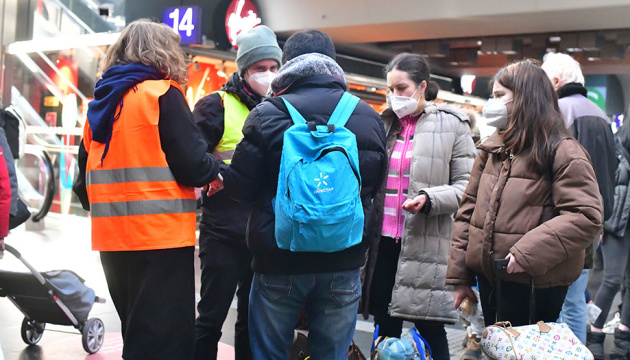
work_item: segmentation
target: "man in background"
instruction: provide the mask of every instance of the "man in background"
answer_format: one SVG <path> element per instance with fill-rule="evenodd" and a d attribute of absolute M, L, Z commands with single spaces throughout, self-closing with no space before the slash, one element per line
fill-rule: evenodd
<path fill-rule="evenodd" d="M 569 55 L 561 53 L 550 53 L 545 56 L 542 67 L 550 79 L 558 95 L 558 104 L 566 122 L 567 127 L 590 155 L 592 163 L 597 179 L 604 206 L 604 221 L 612 214 L 614 198 L 615 174 L 617 162 L 614 139 L 611 127 L 611 123 L 604 111 L 587 98 L 587 90 L 584 85 L 585 81 L 579 63 Z M 593 267 L 593 251 L 599 242 L 600 236 L 593 240 L 593 245 L 586 249 L 585 265 L 581 276 L 569 287 L 559 320 L 566 323 L 579 339 L 586 344 L 586 310 L 585 291 L 587 286 L 589 269 Z"/>

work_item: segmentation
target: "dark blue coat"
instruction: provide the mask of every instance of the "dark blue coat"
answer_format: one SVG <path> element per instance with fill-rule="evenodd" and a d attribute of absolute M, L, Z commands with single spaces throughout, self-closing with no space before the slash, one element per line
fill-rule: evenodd
<path fill-rule="evenodd" d="M 260 273 L 295 274 L 344 271 L 360 268 L 364 263 L 369 242 L 366 238 L 358 245 L 342 251 L 331 253 L 299 253 L 277 248 L 274 232 L 275 218 L 271 202 L 276 193 L 284 132 L 294 124 L 287 112 L 275 105 L 276 101 L 264 101 L 252 110 L 245 123 L 243 130 L 244 138 L 237 147 L 229 170 L 223 172 L 226 195 L 238 201 L 252 204 L 247 231 L 247 244 L 253 256 L 253 270 Z M 359 154 L 359 164 L 362 181 L 362 197 L 367 229 L 372 225 L 372 200 L 379 188 L 387 168 L 384 129 L 378 113 L 364 102 L 360 102 L 345 127 L 356 135 Z M 328 75 L 318 75 L 298 79 L 283 92 L 283 96 L 309 121 L 325 124 L 346 89 L 344 81 Z"/>

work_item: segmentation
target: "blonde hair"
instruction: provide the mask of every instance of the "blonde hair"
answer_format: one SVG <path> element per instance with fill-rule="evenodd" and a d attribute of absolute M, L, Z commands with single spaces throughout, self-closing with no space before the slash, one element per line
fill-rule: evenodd
<path fill-rule="evenodd" d="M 184 86 L 187 81 L 187 59 L 179 44 L 180 36 L 171 28 L 164 24 L 155 22 L 149 19 L 139 19 L 128 24 L 117 41 L 109 47 L 105 56 L 100 63 L 99 70 L 104 71 L 113 66 L 134 63 L 139 63 L 156 68 L 165 74 L 166 78 L 173 80 Z"/>

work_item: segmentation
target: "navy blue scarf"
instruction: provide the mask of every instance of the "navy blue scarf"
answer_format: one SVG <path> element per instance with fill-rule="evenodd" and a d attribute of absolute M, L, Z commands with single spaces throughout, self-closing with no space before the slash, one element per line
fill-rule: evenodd
<path fill-rule="evenodd" d="M 123 98 L 130 89 L 134 88 L 137 84 L 147 80 L 158 80 L 165 79 L 165 75 L 157 69 L 138 63 L 133 63 L 129 64 L 112 66 L 104 72 L 101 79 L 97 81 L 94 92 L 94 99 L 89 103 L 88 108 L 87 116 L 92 134 L 92 139 L 97 142 L 106 144 L 104 152 L 101 159 L 101 166 L 108 151 L 113 129 L 114 122 L 119 118 L 123 105 Z M 118 112 L 115 111 L 120 104 Z"/>

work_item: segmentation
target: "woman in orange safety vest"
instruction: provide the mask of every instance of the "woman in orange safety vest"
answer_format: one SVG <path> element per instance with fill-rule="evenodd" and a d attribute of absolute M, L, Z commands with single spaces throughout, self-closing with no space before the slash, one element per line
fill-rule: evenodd
<path fill-rule="evenodd" d="M 196 199 L 193 188 L 206 185 L 217 177 L 218 164 L 214 158 L 205 152 L 206 144 L 195 125 L 180 85 L 186 82 L 187 66 L 185 56 L 179 46 L 180 36 L 167 26 L 142 19 L 129 23 L 116 43 L 109 48 L 101 63 L 102 77 L 96 84 L 93 101 L 89 105 L 79 156 L 80 175 L 74 188 L 91 217 L 93 249 L 99 251 L 111 296 L 121 320 L 124 345 L 122 357 L 127 360 L 146 359 L 191 359 L 194 340 L 195 299 L 194 280 L 194 254 L 196 219 Z"/>

